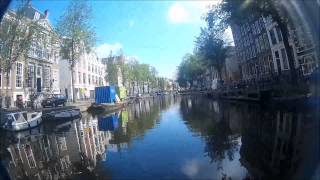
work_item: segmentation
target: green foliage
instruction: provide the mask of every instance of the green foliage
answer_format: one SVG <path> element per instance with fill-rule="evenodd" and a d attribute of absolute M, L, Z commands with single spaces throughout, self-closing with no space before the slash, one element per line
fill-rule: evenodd
<path fill-rule="evenodd" d="M 108 60 L 107 63 L 107 69 L 106 78 L 108 82 L 112 85 L 117 84 L 118 82 L 118 80 L 119 68 L 117 64 L 112 62 L 112 60 Z"/>
<path fill-rule="evenodd" d="M 224 67 L 226 58 L 227 56 L 227 48 L 225 40 L 219 38 L 220 33 L 217 33 L 217 31 L 210 31 L 211 28 L 202 28 L 199 36 L 196 41 L 196 49 L 195 49 L 198 56 L 203 60 L 206 65 L 210 67 L 213 66 L 217 71 L 219 75 L 220 80 L 221 78 L 222 68 Z"/>
<path fill-rule="evenodd" d="M 195 80 L 204 72 L 205 68 L 203 62 L 195 55 L 190 54 L 186 54 L 183 58 L 183 59 L 179 66 L 178 67 L 178 71 L 177 80 L 180 86 L 182 87 L 186 87 L 188 83 L 192 84 L 193 80 Z"/>
<path fill-rule="evenodd" d="M 108 60 L 107 67 L 107 74 L 106 79 L 112 84 L 117 84 L 119 75 L 122 75 L 123 83 L 123 85 L 128 86 L 134 84 L 138 85 L 147 84 L 149 88 L 152 87 L 152 88 L 156 87 L 157 77 L 157 73 L 156 69 L 148 64 L 140 64 L 139 62 L 135 61 L 131 62 L 127 62 L 115 59 L 116 60 Z M 114 57 L 108 57 L 111 59 Z"/>
<path fill-rule="evenodd" d="M 89 5 L 88 5 L 86 1 L 80 1 L 72 0 L 69 5 L 67 9 L 59 19 L 57 27 L 57 31 L 61 38 L 62 43 L 61 44 L 61 53 L 62 57 L 69 60 L 71 66 L 69 67 L 73 68 L 75 64 L 79 59 L 82 53 L 86 51 L 86 52 L 90 52 L 95 43 L 95 32 L 93 28 L 90 23 L 91 17 L 91 9 Z"/>
<path fill-rule="evenodd" d="M 76 63 L 80 58 L 81 55 L 85 52 L 90 52 L 95 43 L 95 32 L 90 22 L 91 18 L 91 9 L 89 5 L 88 5 L 86 1 L 82 1 L 72 0 L 66 10 L 63 14 L 58 21 L 58 24 L 56 29 L 58 33 L 61 38 L 61 54 L 63 58 L 69 60 L 70 67 L 72 74 L 72 89 L 74 90 L 74 67 Z M 73 101 L 75 101 L 75 90 L 73 92 Z"/>
<path fill-rule="evenodd" d="M 37 21 L 27 20 L 25 16 L 27 3 L 23 1 L 18 5 L 16 12 L 9 11 L 7 14 L 8 16 L 1 21 L 0 32 L 0 39 L 1 43 L 0 54 L 1 61 L 0 62 L 0 66 L 3 72 L 6 73 L 10 72 L 14 63 L 18 61 L 21 58 L 27 55 L 33 41 L 38 40 L 40 34 L 41 28 Z"/>

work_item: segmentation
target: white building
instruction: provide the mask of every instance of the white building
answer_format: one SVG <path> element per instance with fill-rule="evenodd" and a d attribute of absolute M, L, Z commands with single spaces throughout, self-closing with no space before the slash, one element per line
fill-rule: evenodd
<path fill-rule="evenodd" d="M 76 63 L 74 71 L 74 77 L 75 83 L 74 81 L 76 99 L 83 99 L 94 98 L 94 93 L 95 87 L 100 86 L 104 86 L 108 84 L 105 79 L 106 67 L 102 62 L 96 55 L 96 54 L 92 52 L 90 53 L 84 53 L 80 58 L 78 62 Z M 62 60 L 59 64 L 60 74 L 60 89 L 61 93 L 66 95 L 70 99 L 72 99 L 72 95 L 71 80 L 72 82 L 70 66 L 68 60 Z"/>

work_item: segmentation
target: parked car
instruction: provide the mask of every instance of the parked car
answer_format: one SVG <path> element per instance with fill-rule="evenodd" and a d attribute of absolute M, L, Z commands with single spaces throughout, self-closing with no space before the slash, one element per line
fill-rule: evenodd
<path fill-rule="evenodd" d="M 47 107 L 48 106 L 55 107 L 61 105 L 65 106 L 67 100 L 65 96 L 60 94 L 52 94 L 54 95 L 49 95 L 47 98 L 43 99 L 42 103 L 41 104 L 43 108 Z"/>

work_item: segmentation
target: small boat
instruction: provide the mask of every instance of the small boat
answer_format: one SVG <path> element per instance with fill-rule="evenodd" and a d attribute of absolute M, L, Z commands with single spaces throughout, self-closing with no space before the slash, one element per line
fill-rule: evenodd
<path fill-rule="evenodd" d="M 81 109 L 68 109 L 66 110 L 54 111 L 47 114 L 47 117 L 50 119 L 67 119 L 80 118 L 82 116 L 80 110 Z"/>
<path fill-rule="evenodd" d="M 94 103 L 88 108 L 88 112 L 95 113 L 104 113 L 113 112 L 125 107 L 128 104 L 124 102 L 119 102 L 121 103 L 104 103 L 98 104 Z"/>
<path fill-rule="evenodd" d="M 5 122 L 3 126 L 2 127 L 7 130 L 12 131 L 19 131 L 33 128 L 41 124 L 42 120 L 42 112 L 33 112 L 21 111 L 23 112 L 18 112 L 10 113 L 6 114 L 5 118 Z"/>

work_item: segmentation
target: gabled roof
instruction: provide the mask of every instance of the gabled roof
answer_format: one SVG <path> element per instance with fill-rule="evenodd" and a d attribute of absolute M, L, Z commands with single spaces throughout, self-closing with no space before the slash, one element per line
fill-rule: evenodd
<path fill-rule="evenodd" d="M 25 16 L 30 19 L 33 20 L 36 13 L 38 13 L 40 17 L 38 18 L 40 19 L 44 19 L 46 18 L 44 14 L 40 11 L 36 9 L 30 5 L 27 5 L 25 12 Z"/>

